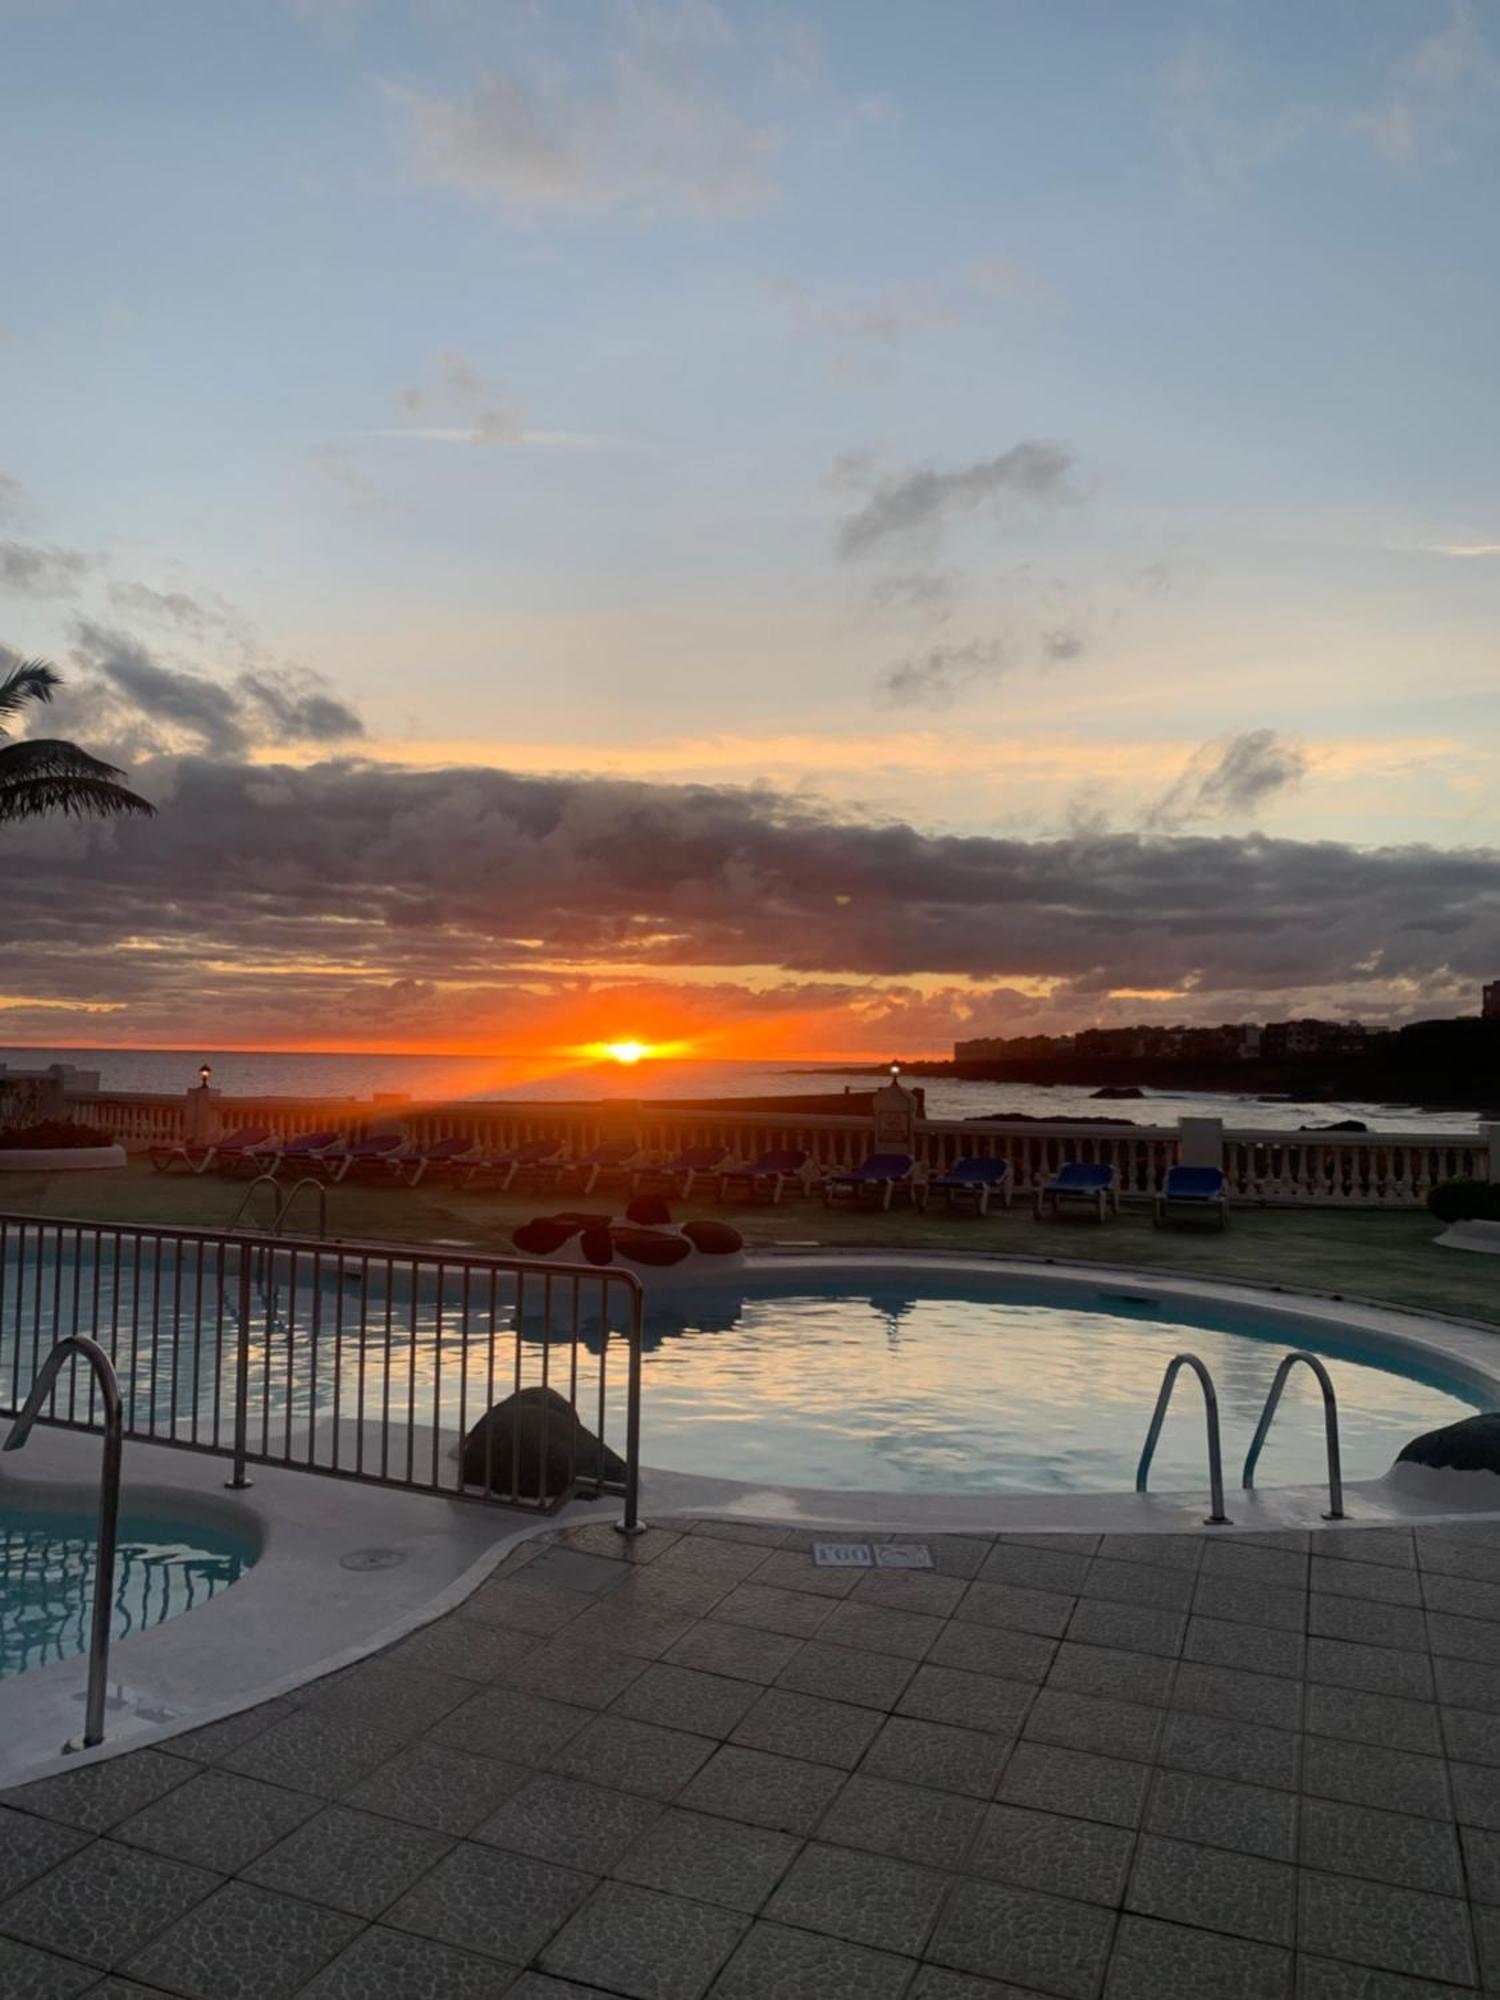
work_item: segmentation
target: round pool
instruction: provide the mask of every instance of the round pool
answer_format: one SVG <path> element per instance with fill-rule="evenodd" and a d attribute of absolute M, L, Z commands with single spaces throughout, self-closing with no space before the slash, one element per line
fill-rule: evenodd
<path fill-rule="evenodd" d="M 747 1482 L 897 1493 L 1116 1492 L 1129 1489 L 1164 1369 L 1173 1355 L 1188 1349 L 1209 1365 L 1219 1396 L 1226 1478 L 1235 1482 L 1280 1357 L 1298 1347 L 1324 1358 L 1337 1390 L 1345 1477 L 1378 1478 L 1415 1434 L 1500 1404 L 1481 1372 L 1428 1350 L 1249 1296 L 1234 1302 L 1153 1287 L 1149 1279 L 1075 1282 L 999 1272 L 925 1270 L 860 1275 L 830 1271 L 748 1277 L 733 1288 L 690 1287 L 647 1293 L 642 1462 L 657 1468 Z M 1326 1472 L 1320 1402 L 1310 1370 L 1292 1373 L 1256 1478 L 1261 1486 L 1316 1483 Z M 1152 1490 L 1199 1490 L 1207 1486 L 1203 1407 L 1195 1380 L 1181 1376 L 1150 1475 Z"/>
<path fill-rule="evenodd" d="M 86 1652 L 89 1648 L 97 1550 L 97 1516 L 93 1509 L 75 1511 L 9 1493 L 0 1504 L 0 1679 Z M 245 1536 L 215 1523 L 177 1521 L 146 1515 L 126 1515 L 119 1521 L 113 1598 L 112 1641 L 117 1642 L 199 1606 L 236 1582 L 254 1563 L 257 1549 Z"/>

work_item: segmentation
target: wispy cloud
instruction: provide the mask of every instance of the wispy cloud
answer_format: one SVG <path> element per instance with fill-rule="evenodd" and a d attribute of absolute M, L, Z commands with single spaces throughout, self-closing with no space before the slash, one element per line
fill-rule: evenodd
<path fill-rule="evenodd" d="M 80 551 L 0 541 L 0 591 L 17 595 L 48 597 L 74 595 L 94 567 L 93 559 Z"/>
<path fill-rule="evenodd" d="M 1144 814 L 1144 824 L 1153 831 L 1174 831 L 1194 822 L 1248 817 L 1280 793 L 1297 784 L 1307 774 L 1308 758 L 1302 747 L 1271 729 L 1261 728 L 1201 748 L 1162 798 Z"/>
<path fill-rule="evenodd" d="M 461 434 L 467 442 L 483 446 L 518 443 L 523 437 L 521 412 L 506 397 L 499 384 L 486 376 L 471 358 L 456 348 L 445 348 L 433 356 L 422 382 L 404 388 L 397 399 L 401 409 L 413 416 L 455 414 L 464 420 Z"/>
<path fill-rule="evenodd" d="M 1471 543 L 1433 544 L 1419 545 L 1418 552 L 1434 554 L 1452 558 L 1483 558 L 1500 556 L 1500 542 L 1476 542 Z"/>
<path fill-rule="evenodd" d="M 1076 495 L 1068 480 L 1074 463 L 1070 453 L 1052 444 L 1025 439 L 998 456 L 951 471 L 918 468 L 881 480 L 838 530 L 838 550 L 846 558 L 861 558 L 884 548 L 888 543 L 935 535 L 952 516 L 989 512 L 1001 519 L 1032 509 L 1052 507 Z"/>

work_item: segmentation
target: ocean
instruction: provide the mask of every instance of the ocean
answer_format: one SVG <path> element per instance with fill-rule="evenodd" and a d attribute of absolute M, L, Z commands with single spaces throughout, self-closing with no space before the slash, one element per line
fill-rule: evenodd
<path fill-rule="evenodd" d="M 633 1066 L 592 1064 L 547 1071 L 536 1063 L 502 1058 L 215 1051 L 211 1049 L 169 1050 L 0 1048 L 0 1064 L 27 1071 L 57 1061 L 100 1072 L 103 1089 L 176 1093 L 197 1084 L 200 1063 L 211 1064 L 214 1086 L 229 1094 L 368 1098 L 377 1093 L 404 1093 L 415 1102 L 517 1098 L 565 1101 L 785 1096 L 869 1090 L 888 1079 L 883 1065 L 857 1075 L 807 1064 L 646 1059 Z M 1099 1101 L 1082 1087 L 959 1081 L 932 1077 L 912 1079 L 925 1090 L 928 1115 L 948 1120 L 1011 1113 L 1056 1120 L 1106 1116 L 1152 1125 L 1194 1115 L 1220 1116 L 1231 1127 L 1284 1129 L 1354 1118 L 1379 1131 L 1474 1133 L 1477 1113 L 1358 1103 L 1267 1102 L 1231 1093 L 1149 1091 L 1142 1101 Z"/>

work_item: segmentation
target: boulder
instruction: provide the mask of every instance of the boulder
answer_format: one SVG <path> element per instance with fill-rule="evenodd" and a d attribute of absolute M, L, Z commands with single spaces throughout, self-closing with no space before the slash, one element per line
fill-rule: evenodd
<path fill-rule="evenodd" d="M 1482 1413 L 1423 1434 L 1406 1445 L 1397 1456 L 1397 1465 L 1404 1463 L 1435 1469 L 1500 1473 L 1500 1413 Z"/>
<path fill-rule="evenodd" d="M 535 1387 L 520 1390 L 492 1407 L 463 1440 L 461 1464 L 465 1484 L 484 1486 L 488 1461 L 491 1492 L 533 1500 L 540 1495 L 557 1500 L 567 1498 L 578 1480 L 591 1485 L 596 1476 L 622 1484 L 626 1474 L 625 1462 L 581 1423 L 574 1408 L 554 1390 Z"/>

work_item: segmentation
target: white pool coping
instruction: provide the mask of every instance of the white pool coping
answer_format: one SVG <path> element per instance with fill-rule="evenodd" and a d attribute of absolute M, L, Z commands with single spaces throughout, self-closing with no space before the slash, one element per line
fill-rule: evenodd
<path fill-rule="evenodd" d="M 0 1785 L 12 1784 L 157 1741 L 260 1703 L 391 1643 L 461 1602 L 517 1543 L 583 1519 L 618 1519 L 620 1502 L 572 1503 L 549 1517 L 308 1472 L 256 1466 L 248 1491 L 226 1491 L 229 1463 L 224 1458 L 131 1440 L 125 1446 L 122 1513 L 222 1523 L 259 1545 L 259 1558 L 242 1580 L 207 1603 L 111 1648 L 108 1740 L 98 1750 L 62 1757 L 59 1745 L 79 1732 L 88 1664 L 82 1656 L 0 1682 Z M 880 1534 L 1047 1532 L 1213 1534 L 1322 1527 L 1328 1492 L 1320 1485 L 1241 1490 L 1226 1464 L 1228 1526 L 1207 1527 L 1208 1492 L 911 1494 L 773 1485 L 642 1469 L 644 1519 L 694 1516 Z M 1114 1289 L 1157 1300 L 1247 1306 L 1287 1321 L 1288 1347 L 1308 1325 L 1354 1332 L 1373 1348 L 1420 1361 L 1500 1401 L 1500 1329 L 1341 1298 L 1105 1265 L 976 1254 L 779 1251 L 747 1258 L 736 1278 L 748 1281 L 972 1278 L 1082 1294 Z M 1345 1487 L 1345 1528 L 1500 1519 L 1500 1477 L 1406 1468 Z M 99 1438 L 38 1425 L 21 1454 L 0 1460 L 0 1502 L 24 1495 L 92 1510 L 97 1500 Z M 340 1558 L 375 1547 L 401 1556 L 394 1568 L 347 1569 Z M 1142 1384 L 1143 1434 L 1156 1384 Z M 1196 1384 L 1183 1379 L 1180 1394 L 1196 1398 Z M 445 1457 L 458 1439 L 442 1437 Z"/>

